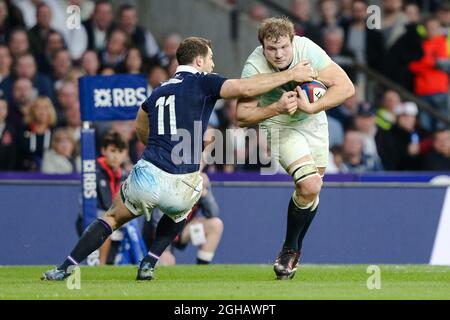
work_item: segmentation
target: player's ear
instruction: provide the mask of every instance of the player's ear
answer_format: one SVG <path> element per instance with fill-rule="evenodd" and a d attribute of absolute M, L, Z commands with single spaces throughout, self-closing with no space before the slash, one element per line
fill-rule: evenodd
<path fill-rule="evenodd" d="M 204 62 L 204 60 L 202 56 L 201 55 L 197 55 L 199 56 L 195 57 L 194 61 L 196 66 L 200 67 L 201 68 L 203 66 Z"/>

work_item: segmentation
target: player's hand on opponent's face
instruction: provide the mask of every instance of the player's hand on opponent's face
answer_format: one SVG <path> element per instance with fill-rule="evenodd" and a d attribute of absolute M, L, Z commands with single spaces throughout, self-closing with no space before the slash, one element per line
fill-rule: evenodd
<path fill-rule="evenodd" d="M 312 109 L 312 105 L 309 101 L 305 93 L 301 88 L 302 87 L 298 86 L 296 88 L 296 98 L 297 110 L 304 112 L 308 114 L 313 114 L 314 112 Z"/>
<path fill-rule="evenodd" d="M 277 110 L 279 114 L 288 114 L 293 115 L 297 110 L 297 93 L 294 91 L 288 91 L 284 93 L 283 94 L 277 103 Z"/>
<path fill-rule="evenodd" d="M 294 81 L 301 83 L 308 82 L 312 81 L 317 78 L 317 71 L 312 68 L 310 64 L 310 61 L 306 60 L 302 61 L 296 65 L 291 69 L 294 74 Z"/>

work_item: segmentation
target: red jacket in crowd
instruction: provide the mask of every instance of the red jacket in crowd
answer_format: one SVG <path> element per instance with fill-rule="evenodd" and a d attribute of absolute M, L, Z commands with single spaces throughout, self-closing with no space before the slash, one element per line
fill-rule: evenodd
<path fill-rule="evenodd" d="M 409 68 L 415 75 L 415 93 L 419 95 L 432 95 L 440 93 L 447 93 L 448 91 L 449 81 L 447 73 L 436 68 L 436 62 L 440 59 L 447 59 L 447 49 L 446 38 L 443 36 L 437 36 L 423 41 L 422 47 L 424 54 L 420 60 L 414 61 L 409 64 Z"/>

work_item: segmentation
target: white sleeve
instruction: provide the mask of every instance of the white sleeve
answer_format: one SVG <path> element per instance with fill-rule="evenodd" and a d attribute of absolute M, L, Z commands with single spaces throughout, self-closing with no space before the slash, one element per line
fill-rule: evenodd
<path fill-rule="evenodd" d="M 145 36 L 145 47 L 146 53 L 149 58 L 153 57 L 159 53 L 159 47 L 154 38 L 152 34 L 148 31 L 146 31 Z"/>
<path fill-rule="evenodd" d="M 77 60 L 81 58 L 82 54 L 86 51 L 88 44 L 88 38 L 87 33 L 84 26 L 80 24 L 80 28 L 78 29 L 67 30 L 65 37 L 67 41 L 66 43 L 72 59 Z"/>
<path fill-rule="evenodd" d="M 311 66 L 315 69 L 320 71 L 321 70 L 328 66 L 332 61 L 331 59 L 323 49 L 315 43 L 309 39 L 305 37 L 306 43 L 304 49 L 305 51 L 306 49 L 306 55 L 305 53 L 306 59 L 307 59 L 311 61 Z"/>

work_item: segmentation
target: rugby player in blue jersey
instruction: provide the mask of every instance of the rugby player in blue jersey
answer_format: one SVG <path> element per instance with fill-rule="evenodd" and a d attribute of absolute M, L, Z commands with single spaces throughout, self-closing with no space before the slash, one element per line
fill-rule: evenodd
<path fill-rule="evenodd" d="M 251 97 L 259 95 L 291 81 L 304 82 L 313 80 L 313 72 L 306 62 L 300 62 L 294 67 L 285 71 L 269 74 L 260 74 L 244 79 L 227 79 L 217 74 L 212 73 L 214 66 L 210 40 L 190 36 L 181 42 L 176 54 L 179 65 L 174 77 L 155 89 L 139 110 L 136 120 L 136 129 L 138 138 L 147 145 L 142 157 L 133 168 L 130 174 L 121 187 L 119 196 L 115 198 L 111 207 L 103 217 L 99 218 L 89 225 L 68 257 L 56 268 L 43 273 L 42 280 L 62 280 L 69 276 L 74 266 L 82 262 L 90 253 L 99 248 L 112 232 L 129 221 L 143 214 L 148 218 L 154 208 L 159 208 L 164 214 L 157 226 L 155 239 L 148 253 L 140 263 L 136 280 L 150 280 L 154 278 L 154 268 L 160 256 L 183 228 L 188 214 L 200 197 L 202 190 L 202 180 L 199 168 L 203 143 L 202 139 L 215 104 L 218 99 L 223 98 Z M 292 114 L 297 111 L 297 93 L 292 90 L 283 94 L 280 99 L 264 109 L 268 117 L 284 114 Z M 174 154 L 174 148 L 179 142 L 179 135 L 188 133 L 190 137 L 191 150 L 184 150 L 181 163 Z"/>

